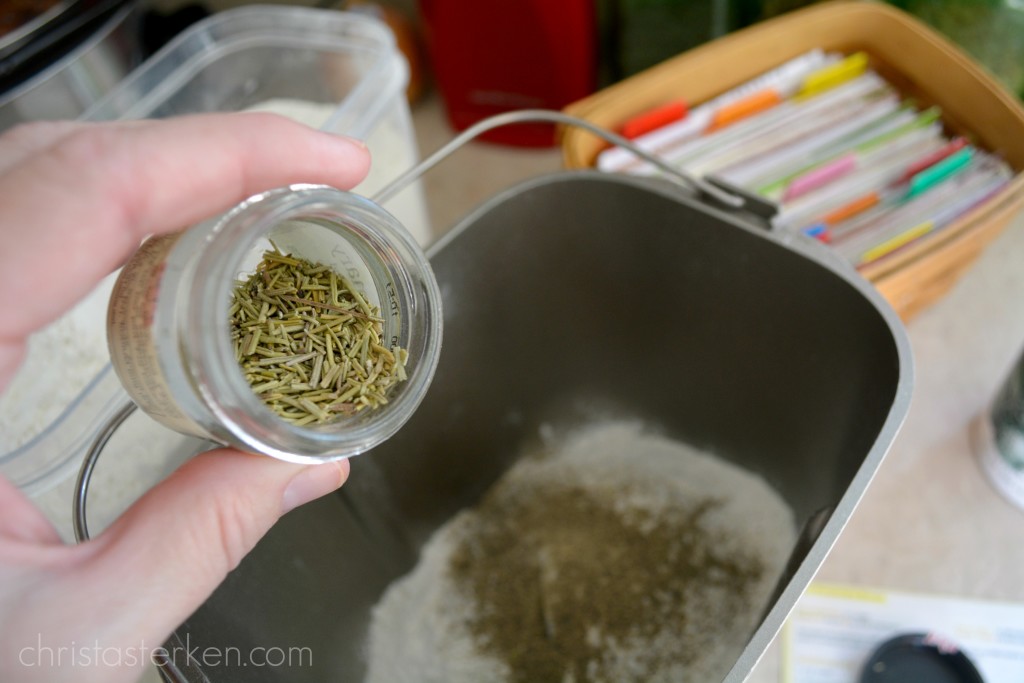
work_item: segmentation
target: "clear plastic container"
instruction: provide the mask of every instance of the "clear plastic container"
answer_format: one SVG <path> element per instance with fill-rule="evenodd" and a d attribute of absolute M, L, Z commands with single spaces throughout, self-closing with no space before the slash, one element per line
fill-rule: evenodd
<path fill-rule="evenodd" d="M 369 177 L 353 192 L 368 196 L 417 162 L 418 154 L 405 92 L 409 70 L 387 25 L 372 18 L 345 12 L 291 7 L 253 6 L 219 13 L 193 25 L 132 73 L 82 117 L 87 120 L 158 118 L 190 113 L 259 109 L 276 111 L 328 131 L 366 140 L 374 160 Z M 72 473 L 96 431 L 128 399 L 109 366 L 101 363 L 94 374 L 84 377 L 74 396 L 54 408 L 54 417 L 24 440 L 0 432 L 0 473 L 29 493 L 43 492 Z M 421 187 L 414 183 L 383 205 L 422 243 L 429 241 L 430 233 Z M 104 328 L 108 287 L 99 287 L 60 323 L 90 324 Z M 105 359 L 105 343 L 98 341 Z"/>
<path fill-rule="evenodd" d="M 159 118 L 192 113 L 252 110 L 275 111 L 322 130 L 365 140 L 374 158 L 369 177 L 353 191 L 368 197 L 419 159 L 405 91 L 409 69 L 387 25 L 371 17 L 355 13 L 280 6 L 253 6 L 223 12 L 201 21 L 174 39 L 82 117 L 88 120 Z M 424 245 L 431 236 L 421 188 L 413 184 L 384 206 Z"/>

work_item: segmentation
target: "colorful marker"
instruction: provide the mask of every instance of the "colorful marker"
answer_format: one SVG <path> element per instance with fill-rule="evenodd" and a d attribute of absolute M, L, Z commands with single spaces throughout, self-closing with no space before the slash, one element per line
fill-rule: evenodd
<path fill-rule="evenodd" d="M 829 64 L 836 63 L 838 58 L 819 49 L 815 49 L 797 57 L 692 109 L 685 118 L 658 128 L 636 139 L 636 143 L 644 150 L 655 153 L 701 134 L 711 122 L 713 114 L 718 108 L 770 87 L 784 85 L 788 87 L 790 83 L 802 83 L 806 76 Z M 630 151 L 617 147 L 602 151 L 598 158 L 598 169 L 605 171 L 619 171 L 640 162 Z"/>
<path fill-rule="evenodd" d="M 959 151 L 928 168 L 920 171 L 911 178 L 907 195 L 909 197 L 920 195 L 964 169 L 970 164 L 973 157 L 973 150 L 969 147 Z"/>
<path fill-rule="evenodd" d="M 857 169 L 857 154 L 850 153 L 839 157 L 799 176 L 790 183 L 783 194 L 783 201 L 788 202 L 829 183 Z"/>
<path fill-rule="evenodd" d="M 849 56 L 838 63 L 819 70 L 806 77 L 796 95 L 801 98 L 812 97 L 861 75 L 866 71 L 869 60 L 867 54 L 862 51 Z"/>
<path fill-rule="evenodd" d="M 783 96 L 772 87 L 753 94 L 739 101 L 724 106 L 714 113 L 712 120 L 705 133 L 709 133 L 755 115 L 779 104 L 783 101 Z"/>
<path fill-rule="evenodd" d="M 622 135 L 628 139 L 633 140 L 645 134 L 686 117 L 689 109 L 683 100 L 674 100 L 638 115 L 626 121 L 620 128 Z"/>
<path fill-rule="evenodd" d="M 853 148 L 852 153 L 859 154 L 867 153 L 889 143 L 911 131 L 925 127 L 937 121 L 942 113 L 938 107 L 931 107 L 921 113 L 911 121 L 863 142 Z M 756 188 L 756 193 L 765 196 L 779 196 L 792 181 L 816 167 L 816 164 L 790 174 L 762 187 Z"/>
<path fill-rule="evenodd" d="M 914 176 L 931 166 L 932 166 L 962 149 L 967 145 L 967 140 L 961 137 L 957 137 L 952 140 L 946 145 L 938 150 L 920 160 L 906 169 L 904 173 L 895 181 L 895 184 L 901 184 L 907 182 Z"/>
<path fill-rule="evenodd" d="M 967 160 L 957 159 L 946 168 L 938 168 L 937 163 L 943 161 L 938 152 L 932 153 L 908 166 L 908 170 L 918 169 L 910 181 L 906 180 L 908 174 L 905 170 L 889 185 L 887 189 L 872 191 L 860 196 L 820 217 L 811 227 L 822 225 L 828 230 L 841 223 L 865 212 L 877 206 L 890 206 L 922 194 L 966 168 L 973 156 L 973 147 L 962 150 L 967 156 Z M 926 173 L 931 167 L 936 167 L 938 172 Z M 929 166 L 924 166 L 924 161 L 932 161 Z"/>

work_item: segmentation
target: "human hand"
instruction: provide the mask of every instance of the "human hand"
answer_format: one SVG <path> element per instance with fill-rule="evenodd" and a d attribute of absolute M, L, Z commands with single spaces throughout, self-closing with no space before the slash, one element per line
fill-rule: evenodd
<path fill-rule="evenodd" d="M 251 113 L 189 117 L 175 120 L 94 124 L 62 122 L 29 124 L 0 135 L 0 289 L 7 304 L 0 312 L 0 392 L 7 385 L 24 354 L 29 334 L 53 321 L 129 257 L 145 235 L 175 231 L 221 212 L 254 193 L 297 182 L 321 183 L 347 189 L 366 175 L 370 156 L 359 143 L 311 130 L 275 115 Z M 16 487 L 0 477 L 0 682 L 115 683 L 137 680 L 147 662 L 120 657 L 120 666 L 106 666 L 103 661 L 54 668 L 32 653 L 40 647 L 88 647 L 90 652 L 143 653 L 159 646 L 206 598 L 284 512 L 337 489 L 349 475 L 347 461 L 304 467 L 225 448 L 195 457 L 140 500 L 99 537 L 79 546 L 64 546 L 51 524 Z"/>

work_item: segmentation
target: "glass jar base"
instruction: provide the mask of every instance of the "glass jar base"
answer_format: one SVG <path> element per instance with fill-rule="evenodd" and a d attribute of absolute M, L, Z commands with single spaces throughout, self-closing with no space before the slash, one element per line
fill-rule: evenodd
<path fill-rule="evenodd" d="M 970 428 L 971 446 L 982 470 L 993 487 L 1008 501 L 1022 511 L 1024 511 L 1024 472 L 1012 467 L 1000 449 L 995 437 L 995 433 L 988 410 L 974 420 Z"/>

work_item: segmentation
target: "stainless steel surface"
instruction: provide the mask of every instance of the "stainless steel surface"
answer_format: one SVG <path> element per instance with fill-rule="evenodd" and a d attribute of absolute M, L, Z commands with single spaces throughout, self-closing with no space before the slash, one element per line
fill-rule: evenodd
<path fill-rule="evenodd" d="M 881 461 L 908 409 L 911 375 L 908 345 L 898 320 L 865 281 L 829 260 L 809 240 L 785 243 L 669 184 L 588 173 L 564 173 L 526 183 L 481 206 L 430 251 L 444 299 L 446 341 L 433 387 L 416 415 L 392 440 L 354 461 L 352 477 L 340 493 L 288 514 L 177 634 L 192 646 L 310 648 L 313 665 L 287 668 L 207 667 L 211 681 L 361 681 L 369 612 L 389 583 L 411 569 L 423 541 L 458 510 L 474 503 L 546 424 L 567 427 L 608 416 L 638 418 L 760 474 L 780 492 L 809 530 L 796 548 L 787 583 L 726 681 L 741 682 L 764 650 L 831 547 Z M 833 509 L 826 522 L 818 511 Z"/>
<path fill-rule="evenodd" d="M 75 119 L 110 90 L 139 63 L 140 52 L 137 20 L 140 12 L 134 2 L 130 2 L 115 13 L 89 37 L 65 55 L 23 83 L 0 95 L 0 132 L 19 123 L 36 120 Z"/>

